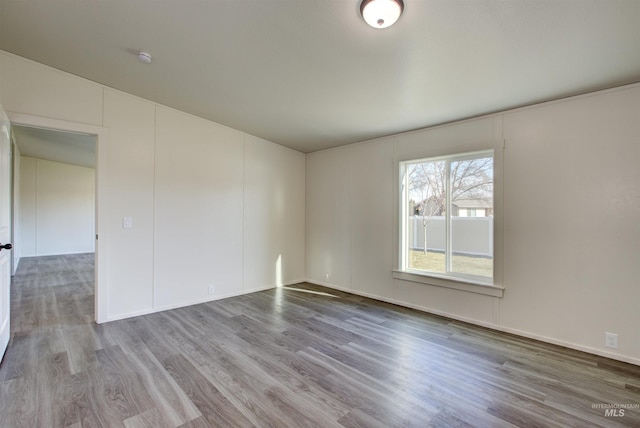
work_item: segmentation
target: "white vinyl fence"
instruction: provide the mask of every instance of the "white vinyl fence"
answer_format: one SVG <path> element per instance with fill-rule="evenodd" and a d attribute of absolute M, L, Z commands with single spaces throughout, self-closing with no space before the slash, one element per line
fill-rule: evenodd
<path fill-rule="evenodd" d="M 477 256 L 493 256 L 493 217 L 452 217 L 451 221 L 452 253 Z M 446 225 L 444 216 L 427 218 L 426 233 L 427 249 L 434 251 L 444 251 L 446 244 L 446 235 L 445 231 Z M 425 235 L 422 216 L 409 216 L 409 222 L 408 239 L 409 247 L 414 250 L 424 250 Z"/>

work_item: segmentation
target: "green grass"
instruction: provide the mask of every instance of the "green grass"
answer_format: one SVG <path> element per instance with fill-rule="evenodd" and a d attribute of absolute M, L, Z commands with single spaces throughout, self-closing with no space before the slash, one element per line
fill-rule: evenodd
<path fill-rule="evenodd" d="M 489 277 L 493 277 L 493 260 L 489 258 L 468 256 L 454 255 L 452 261 L 452 268 L 454 272 Z M 411 250 L 409 257 L 409 268 L 414 269 L 423 270 L 432 272 L 441 273 L 445 273 L 445 255 L 442 253 L 428 251 L 427 254 L 419 250 Z"/>

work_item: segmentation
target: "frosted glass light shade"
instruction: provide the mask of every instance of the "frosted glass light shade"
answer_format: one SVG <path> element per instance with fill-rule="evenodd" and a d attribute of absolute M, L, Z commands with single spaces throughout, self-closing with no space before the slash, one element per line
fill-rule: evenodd
<path fill-rule="evenodd" d="M 360 7 L 361 13 L 364 19 L 371 27 L 378 28 L 387 28 L 395 23 L 403 12 L 404 5 L 402 0 L 363 0 Z"/>

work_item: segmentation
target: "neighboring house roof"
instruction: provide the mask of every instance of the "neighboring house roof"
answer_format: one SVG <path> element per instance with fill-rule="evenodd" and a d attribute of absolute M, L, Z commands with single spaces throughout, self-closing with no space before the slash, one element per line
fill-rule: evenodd
<path fill-rule="evenodd" d="M 469 199 L 463 199 L 457 200 L 452 202 L 453 205 L 459 208 L 493 208 L 492 201 L 483 200 Z"/>

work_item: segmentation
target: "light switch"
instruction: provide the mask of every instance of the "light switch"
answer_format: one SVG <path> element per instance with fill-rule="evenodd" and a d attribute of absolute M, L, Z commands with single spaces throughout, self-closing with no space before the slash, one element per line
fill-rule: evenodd
<path fill-rule="evenodd" d="M 132 217 L 123 217 L 123 227 L 124 229 L 128 229 L 133 228 L 133 221 Z"/>

